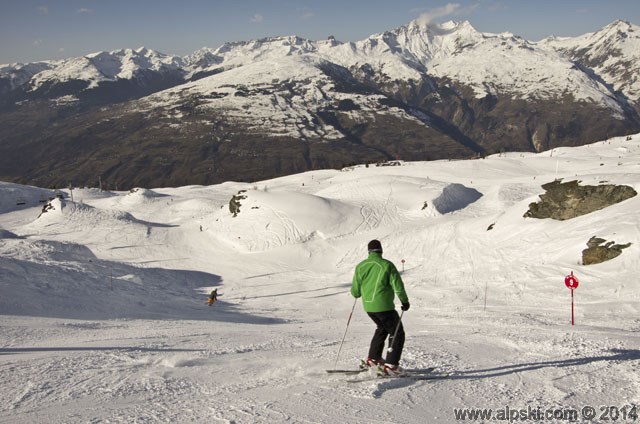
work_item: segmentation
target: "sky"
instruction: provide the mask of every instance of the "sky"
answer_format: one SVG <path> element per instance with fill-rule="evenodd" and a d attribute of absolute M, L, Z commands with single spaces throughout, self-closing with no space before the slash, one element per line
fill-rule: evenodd
<path fill-rule="evenodd" d="M 0 64 L 60 59 L 81 56 L 92 52 L 145 47 L 168 54 L 185 56 L 203 47 L 215 48 L 228 41 L 240 41 L 280 35 L 295 35 L 314 40 L 324 39 L 331 35 L 341 41 L 358 41 L 374 34 L 397 28 L 419 18 L 434 22 L 468 20 L 478 31 L 494 33 L 511 32 L 534 42 L 551 35 L 574 36 L 596 31 L 619 18 L 640 26 L 640 0 L 462 0 L 458 1 L 384 0 L 128 0 L 0 0 Z"/>

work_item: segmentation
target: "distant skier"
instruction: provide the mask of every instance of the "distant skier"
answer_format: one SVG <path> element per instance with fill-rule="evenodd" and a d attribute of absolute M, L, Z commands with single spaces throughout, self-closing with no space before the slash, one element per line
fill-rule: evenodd
<path fill-rule="evenodd" d="M 399 363 L 405 340 L 405 333 L 394 303 L 394 295 L 398 297 L 402 305 L 402 311 L 408 310 L 410 306 L 401 276 L 392 262 L 382 258 L 382 246 L 378 240 L 373 240 L 368 243 L 369 257 L 356 266 L 351 289 L 351 294 L 356 298 L 362 297 L 364 310 L 377 326 L 370 345 L 369 354 L 364 366 L 377 367 L 385 374 L 394 375 L 402 373 Z M 381 358 L 387 336 L 389 336 L 389 349 L 385 359 Z M 393 335 L 397 332 L 395 339 Z"/>
<path fill-rule="evenodd" d="M 215 289 L 210 293 L 207 304 L 210 306 L 215 302 L 217 301 L 217 289 Z"/>

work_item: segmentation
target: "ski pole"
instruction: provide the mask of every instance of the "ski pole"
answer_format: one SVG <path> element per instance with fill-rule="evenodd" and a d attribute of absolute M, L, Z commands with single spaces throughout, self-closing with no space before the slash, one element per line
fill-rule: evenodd
<path fill-rule="evenodd" d="M 334 366 L 334 369 L 336 369 L 339 357 L 344 341 L 345 340 L 348 328 L 353 314 L 357 300 L 357 299 L 358 298 L 354 299 L 354 303 L 350 314 L 348 320 L 345 330 L 338 352 Z"/>
<path fill-rule="evenodd" d="M 393 346 L 395 343 L 396 337 L 400 327 L 402 318 L 404 311 L 401 311 L 400 317 L 399 318 L 398 323 L 396 326 L 391 343 L 387 351 L 390 352 L 394 351 L 393 350 Z"/>

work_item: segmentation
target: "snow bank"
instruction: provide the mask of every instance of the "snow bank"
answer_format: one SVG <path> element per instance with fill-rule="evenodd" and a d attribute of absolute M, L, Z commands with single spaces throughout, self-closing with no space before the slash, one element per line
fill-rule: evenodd
<path fill-rule="evenodd" d="M 4 213 L 16 210 L 26 209 L 26 208 L 39 206 L 51 198 L 55 197 L 55 192 L 51 190 L 3 182 L 0 182 L 0 213 Z"/>

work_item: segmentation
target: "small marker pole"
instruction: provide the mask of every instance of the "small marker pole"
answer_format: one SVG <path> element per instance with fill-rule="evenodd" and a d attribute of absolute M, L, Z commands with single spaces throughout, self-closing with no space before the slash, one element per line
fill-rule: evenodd
<path fill-rule="evenodd" d="M 484 302 L 484 309 L 486 312 L 487 303 L 487 299 L 488 285 L 488 281 L 485 281 L 485 285 Z"/>
<path fill-rule="evenodd" d="M 572 326 L 576 325 L 575 324 L 574 313 L 574 289 L 571 289 L 571 318 Z"/>

